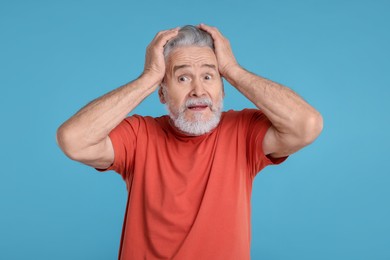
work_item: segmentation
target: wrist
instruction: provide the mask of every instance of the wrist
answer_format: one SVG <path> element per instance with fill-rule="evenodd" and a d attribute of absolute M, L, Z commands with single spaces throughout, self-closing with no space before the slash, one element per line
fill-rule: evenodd
<path fill-rule="evenodd" d="M 238 80 L 242 75 L 246 71 L 237 63 L 236 63 L 225 68 L 224 72 L 222 75 L 227 81 L 233 85 L 234 85 L 234 83 L 238 81 Z"/>
<path fill-rule="evenodd" d="M 162 81 L 164 75 L 162 75 L 162 76 L 156 73 L 147 71 L 144 71 L 139 78 L 140 81 L 146 86 L 150 87 L 154 89 L 158 87 Z"/>

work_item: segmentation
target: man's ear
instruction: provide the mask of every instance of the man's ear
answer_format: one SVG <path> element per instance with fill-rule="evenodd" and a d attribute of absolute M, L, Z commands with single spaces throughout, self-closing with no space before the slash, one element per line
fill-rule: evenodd
<path fill-rule="evenodd" d="M 164 83 L 161 83 L 159 87 L 158 93 L 160 101 L 162 104 L 166 104 L 166 100 L 163 92 Z"/>

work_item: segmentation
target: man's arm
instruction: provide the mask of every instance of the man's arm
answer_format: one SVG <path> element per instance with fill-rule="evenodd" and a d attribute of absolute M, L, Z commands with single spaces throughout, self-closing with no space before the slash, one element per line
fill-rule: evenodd
<path fill-rule="evenodd" d="M 276 158 L 286 156 L 295 152 L 314 141 L 318 136 L 322 130 L 323 124 L 322 115 L 290 89 L 279 84 L 251 73 L 240 66 L 236 61 L 232 51 L 228 40 L 214 27 L 203 25 L 198 26 L 212 35 L 214 40 L 215 52 L 217 57 L 220 73 L 229 83 L 235 87 L 245 96 L 255 104 L 267 117 L 271 121 L 272 125 L 267 132 L 264 138 L 263 145 L 263 149 L 266 154 Z"/>
<path fill-rule="evenodd" d="M 114 152 L 111 141 L 108 135 L 140 102 L 154 91 L 162 81 L 165 73 L 165 63 L 163 53 L 164 46 L 171 38 L 176 36 L 178 32 L 177 28 L 159 32 L 147 48 L 144 71 L 140 77 L 134 81 L 124 85 L 93 101 L 79 111 L 73 116 L 59 127 L 57 131 L 57 142 L 65 154 L 72 159 L 94 167 L 104 169 L 109 167 L 114 162 Z"/>

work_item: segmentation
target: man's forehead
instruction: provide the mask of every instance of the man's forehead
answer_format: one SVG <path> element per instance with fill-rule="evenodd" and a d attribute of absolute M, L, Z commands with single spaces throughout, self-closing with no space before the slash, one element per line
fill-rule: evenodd
<path fill-rule="evenodd" d="M 169 55 L 168 63 L 170 68 L 175 71 L 179 69 L 193 67 L 205 67 L 217 69 L 217 60 L 214 52 L 211 48 L 207 47 L 198 47 L 192 46 L 190 47 L 180 47 L 175 50 Z"/>
<path fill-rule="evenodd" d="M 188 68 L 190 68 L 194 66 L 193 64 L 191 65 L 187 64 L 184 64 L 180 65 L 174 65 L 173 68 L 173 73 L 174 73 L 178 70 Z M 199 67 L 203 68 L 214 69 L 212 70 L 217 70 L 217 69 L 216 65 L 207 63 L 203 63 L 199 64 Z"/>

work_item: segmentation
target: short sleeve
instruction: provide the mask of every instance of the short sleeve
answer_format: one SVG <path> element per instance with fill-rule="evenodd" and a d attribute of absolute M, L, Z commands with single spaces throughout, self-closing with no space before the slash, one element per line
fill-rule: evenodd
<path fill-rule="evenodd" d="M 109 137 L 112 143 L 114 151 L 114 161 L 112 165 L 106 169 L 95 169 L 99 171 L 104 171 L 113 170 L 121 175 L 125 180 L 133 171 L 133 167 L 134 157 L 136 146 L 136 142 L 137 134 L 139 127 L 139 120 L 136 115 L 125 119 L 116 127 L 110 132 Z"/>
<path fill-rule="evenodd" d="M 263 148 L 263 142 L 265 135 L 269 128 L 272 124 L 271 123 L 261 110 L 249 109 L 245 110 L 246 115 L 244 116 L 248 117 L 249 123 L 247 133 L 247 156 L 249 165 L 251 169 L 252 176 L 255 177 L 260 170 L 269 165 L 280 164 L 288 158 L 286 157 L 278 158 L 274 158 L 265 155 Z"/>

